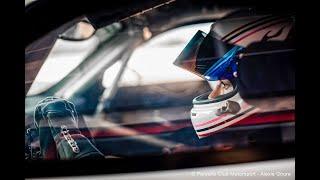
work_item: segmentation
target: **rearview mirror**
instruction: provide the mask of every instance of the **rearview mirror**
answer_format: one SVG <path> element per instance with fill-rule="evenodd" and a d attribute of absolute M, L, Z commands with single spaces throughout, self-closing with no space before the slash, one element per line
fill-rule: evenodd
<path fill-rule="evenodd" d="M 61 39 L 72 41 L 80 41 L 88 39 L 94 35 L 96 31 L 95 29 L 89 22 L 85 21 L 81 21 L 79 22 L 67 30 L 62 34 L 58 37 Z"/>

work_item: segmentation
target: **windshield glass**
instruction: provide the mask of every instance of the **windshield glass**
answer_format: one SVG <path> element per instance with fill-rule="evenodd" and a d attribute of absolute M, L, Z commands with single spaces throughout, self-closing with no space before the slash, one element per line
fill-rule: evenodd
<path fill-rule="evenodd" d="M 40 70 L 28 92 L 27 96 L 37 95 L 47 90 L 56 84 L 69 74 L 73 70 L 81 63 L 86 60 L 87 57 L 96 50 L 101 42 L 101 40 L 105 41 L 110 39 L 117 34 L 121 27 L 120 23 L 115 23 L 103 28 L 99 29 L 93 36 L 87 39 L 79 40 L 69 40 L 58 38 L 55 43 Z M 88 37 L 87 33 L 88 34 L 92 34 L 92 28 L 79 23 L 66 31 L 63 35 L 70 37 Z M 31 51 L 27 51 L 26 54 L 27 55 L 33 52 Z M 77 27 L 77 31 L 75 30 Z"/>
<path fill-rule="evenodd" d="M 139 15 L 130 17 L 98 29 L 86 40 L 74 40 L 66 38 L 57 39 L 30 88 L 25 100 L 25 129 L 26 159 L 55 159 L 64 160 L 88 158 L 98 159 L 119 158 L 153 155 L 164 155 L 207 150 L 214 153 L 223 153 L 243 148 L 267 146 L 271 144 L 291 144 L 295 142 L 294 135 L 295 120 L 294 111 L 294 98 L 274 100 L 264 108 L 258 108 L 249 104 L 241 98 L 233 81 L 208 81 L 202 77 L 176 65 L 175 61 L 193 37 L 200 31 L 209 34 L 214 24 L 218 23 L 216 9 L 191 8 L 175 11 L 174 5 L 166 5 L 160 8 L 152 10 Z M 290 31 L 292 24 L 277 20 L 271 27 L 260 32 L 258 40 L 267 33 L 271 38 L 277 39 L 274 34 L 284 33 L 282 40 Z M 240 160 L 244 157 L 253 160 L 259 155 L 244 154 L 240 153 L 233 158 Z M 219 31 L 220 35 L 231 33 L 242 26 L 238 21 L 234 29 Z M 209 93 L 219 91 L 222 95 L 215 99 L 209 99 Z M 249 36 L 259 28 L 252 26 L 244 35 Z M 64 34 L 71 34 L 75 38 L 73 33 L 77 29 L 67 29 Z M 205 55 L 214 56 L 214 51 L 207 51 L 204 46 Z M 266 26 L 273 23 L 271 17 Z M 221 27 L 233 27 L 231 23 Z M 228 51 L 221 51 L 222 55 Z M 184 59 L 178 62 L 185 63 Z"/>

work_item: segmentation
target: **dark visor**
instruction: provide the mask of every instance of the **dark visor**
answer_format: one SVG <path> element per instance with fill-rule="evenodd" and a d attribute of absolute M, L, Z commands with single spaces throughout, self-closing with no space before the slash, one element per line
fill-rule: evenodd
<path fill-rule="evenodd" d="M 217 39 L 210 34 L 207 34 L 199 30 L 192 38 L 174 62 L 174 64 L 195 74 L 205 79 L 210 80 L 229 79 L 232 75 L 235 65 L 232 61 L 234 60 L 234 56 L 237 51 L 241 49 L 240 47 L 225 43 L 222 41 Z"/>

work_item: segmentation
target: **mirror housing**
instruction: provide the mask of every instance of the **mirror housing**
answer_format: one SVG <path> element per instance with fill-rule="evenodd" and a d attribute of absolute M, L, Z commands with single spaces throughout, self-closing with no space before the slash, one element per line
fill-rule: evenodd
<path fill-rule="evenodd" d="M 92 24 L 91 25 L 88 21 L 84 21 L 84 20 L 77 23 L 73 26 L 68 29 L 63 33 L 59 35 L 59 38 L 64 40 L 75 41 L 79 41 L 86 40 L 93 36 L 94 35 L 96 31 Z"/>

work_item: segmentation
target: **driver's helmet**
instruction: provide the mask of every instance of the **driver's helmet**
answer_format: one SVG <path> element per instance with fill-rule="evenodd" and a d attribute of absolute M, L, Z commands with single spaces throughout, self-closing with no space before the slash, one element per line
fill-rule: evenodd
<path fill-rule="evenodd" d="M 284 15 L 264 15 L 246 16 L 223 19 L 213 23 L 209 33 L 198 31 L 191 39 L 174 62 L 174 64 L 199 76 L 208 81 L 210 86 L 214 87 L 217 82 L 223 80 L 229 80 L 233 86 L 223 94 L 218 96 L 213 99 L 208 99 L 209 92 L 194 98 L 193 103 L 193 107 L 191 111 L 191 118 L 193 126 L 199 138 L 207 137 L 220 130 L 233 124 L 258 111 L 258 109 L 246 103 L 239 95 L 236 83 L 237 64 L 245 54 L 243 54 L 244 50 L 254 43 L 260 43 L 269 44 L 263 42 L 272 41 L 279 42 L 284 46 L 274 47 L 267 46 L 259 52 L 254 52 L 250 55 L 257 53 L 271 54 L 275 51 L 282 51 L 288 49 L 288 45 L 294 28 L 294 16 L 289 13 Z"/>

